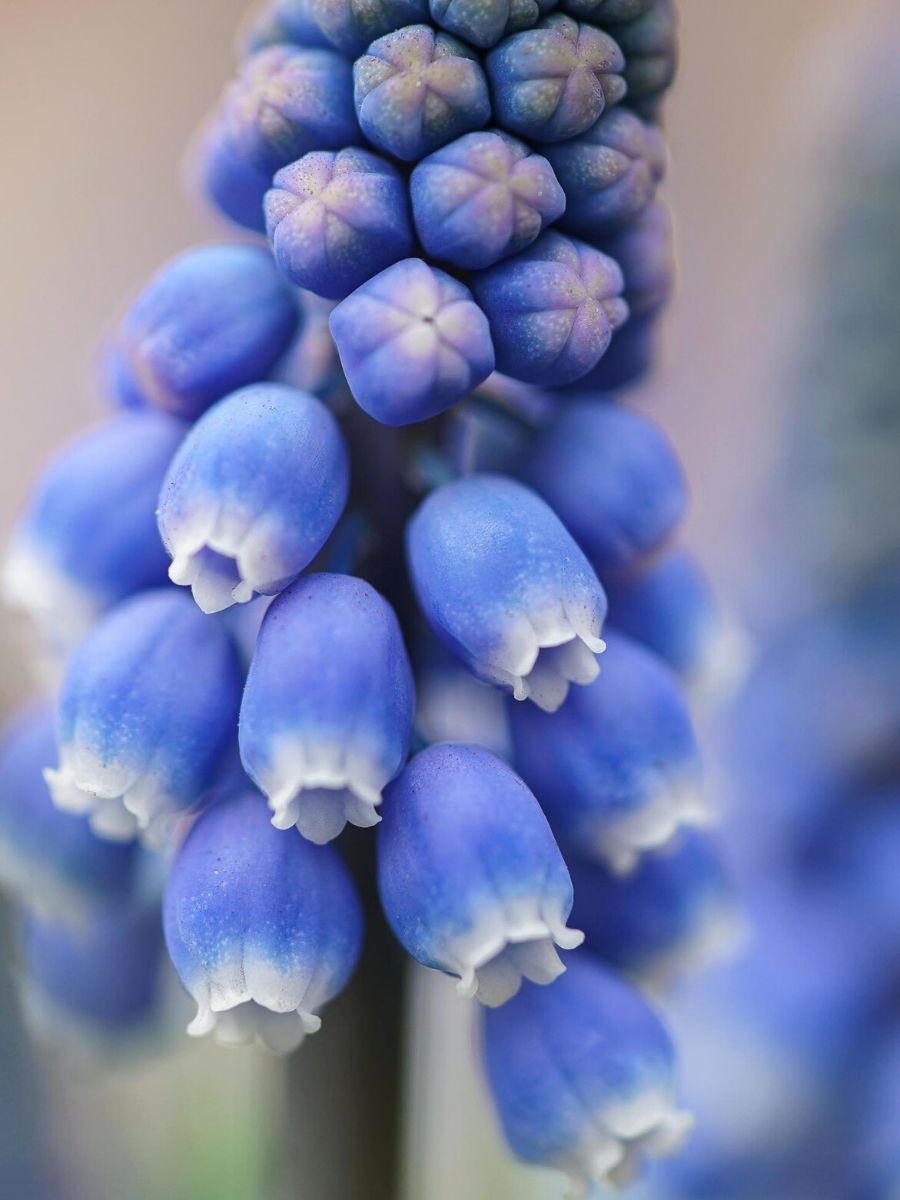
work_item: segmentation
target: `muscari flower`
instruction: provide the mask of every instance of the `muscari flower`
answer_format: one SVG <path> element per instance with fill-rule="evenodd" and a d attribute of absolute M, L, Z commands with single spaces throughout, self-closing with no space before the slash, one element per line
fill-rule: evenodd
<path fill-rule="evenodd" d="M 490 1006 L 501 1005 L 519 990 L 523 977 L 544 985 L 565 970 L 555 947 L 571 949 L 580 944 L 584 934 L 565 925 L 573 902 L 571 884 L 566 866 L 539 805 L 525 785 L 504 762 L 479 745 L 440 744 L 419 753 L 387 791 L 383 821 L 378 834 L 378 880 L 382 906 L 394 932 L 407 951 L 422 964 L 458 977 L 457 991 Z"/>
<path fill-rule="evenodd" d="M 116 606 L 96 624 L 74 651 L 67 664 L 59 702 L 58 723 L 59 766 L 45 771 L 54 802 L 65 811 L 88 815 L 94 832 L 114 840 L 128 840 L 141 831 L 151 843 L 165 842 L 177 817 L 204 802 L 214 781 L 216 769 L 233 739 L 239 708 L 242 679 L 236 651 L 222 626 L 204 617 L 188 597 L 173 588 L 147 591 Z"/>
<path fill-rule="evenodd" d="M 428 0 L 431 19 L 449 32 L 482 49 L 490 48 L 506 35 L 534 25 L 542 15 L 556 6 L 557 0 Z"/>
<path fill-rule="evenodd" d="M 381 423 L 397 426 L 422 421 L 453 405 L 485 379 L 494 368 L 494 352 L 487 320 L 462 282 L 416 258 L 404 260 L 379 273 L 341 302 L 331 314 L 330 327 L 349 386 L 359 406 Z"/>
<path fill-rule="evenodd" d="M 687 505 L 687 490 L 682 470 L 670 442 L 656 426 L 638 413 L 599 400 L 566 403 L 554 424 L 540 436 L 524 468 L 523 477 L 550 504 L 577 541 L 603 581 L 632 570 L 662 548 L 683 519 Z"/>
<path fill-rule="evenodd" d="M 675 975 L 707 963 L 734 945 L 738 929 L 728 877 L 717 847 L 706 837 L 694 831 L 685 831 L 670 846 L 644 855 L 635 870 L 624 878 L 598 863 L 570 855 L 569 864 L 575 891 L 573 922 L 585 930 L 585 946 L 613 966 L 641 980 L 662 985 Z"/>
<path fill-rule="evenodd" d="M 93 834 L 86 818 L 62 812 L 52 803 L 43 771 L 56 761 L 55 713 L 51 706 L 33 705 L 19 712 L 6 727 L 0 749 L 0 881 L 29 909 L 48 919 L 80 921 L 95 902 L 125 902 L 135 884 L 136 844 L 105 841 Z"/>
<path fill-rule="evenodd" d="M 216 114 L 200 132 L 191 150 L 187 168 L 190 184 L 211 202 L 213 207 L 232 222 L 255 232 L 263 232 L 265 228 L 263 201 L 272 181 L 271 172 L 255 165 L 237 150 L 220 116 Z"/>
<path fill-rule="evenodd" d="M 341 299 L 377 272 L 410 255 L 414 247 L 405 180 L 395 166 L 367 150 L 350 148 L 336 152 L 314 151 L 279 171 L 265 200 L 266 227 L 277 265 L 291 282 L 326 298 Z"/>
<path fill-rule="evenodd" d="M 348 576 L 317 573 L 296 582 L 271 605 L 262 623 L 243 698 L 240 722 L 240 750 L 246 771 L 269 799 L 273 824 L 281 830 L 296 826 L 304 837 L 321 844 L 337 836 L 347 822 L 366 828 L 378 822 L 382 790 L 407 760 L 412 729 L 414 694 L 412 676 L 399 623 L 390 605 L 369 583 Z"/>
<path fill-rule="evenodd" d="M 362 941 L 362 911 L 350 877 L 334 848 L 315 846 L 294 831 L 279 832 L 270 823 L 264 798 L 248 789 L 219 801 L 202 813 L 177 855 L 165 890 L 164 919 L 166 941 L 172 962 L 198 1010 L 187 1031 L 197 1037 L 214 1031 L 218 1040 L 227 1043 L 251 1041 L 256 1038 L 278 1052 L 290 1051 L 321 1026 L 320 1008 L 341 991 L 353 973 Z"/>
<path fill-rule="evenodd" d="M 129 595 L 164 582 L 166 564 L 155 521 L 156 498 L 167 467 L 185 433 L 185 425 L 167 414 L 147 411 L 124 413 L 89 431 L 61 451 L 45 469 L 16 528 L 3 571 L 3 588 L 6 601 L 30 613 L 50 641 L 67 648 L 75 643 L 104 609 Z"/>
<path fill-rule="evenodd" d="M 235 151 L 260 170 L 272 173 L 311 150 L 339 149 L 358 142 L 359 134 L 353 105 L 351 66 L 344 57 L 330 50 L 302 48 L 286 45 L 276 45 L 255 54 L 244 64 L 240 76 L 228 88 L 222 100 L 224 126 Z"/>
<path fill-rule="evenodd" d="M 643 852 L 666 844 L 683 825 L 701 822 L 707 814 L 700 797 L 698 751 L 686 699 L 670 668 L 644 647 L 617 632 L 610 634 L 601 675 L 586 687 L 573 689 L 559 712 L 549 717 L 534 706 L 511 705 L 514 765 L 539 799 L 557 835 L 567 844 L 623 873 L 635 868 Z"/>
<path fill-rule="evenodd" d="M 543 19 L 536 28 L 513 34 L 487 55 L 485 65 L 491 84 L 494 113 L 499 124 L 509 132 L 537 142 L 559 142 L 576 136 L 592 126 L 608 106 L 622 100 L 626 90 L 622 75 L 625 64 L 620 48 L 609 35 L 591 25 L 580 23 L 563 14 L 553 14 Z"/>
<path fill-rule="evenodd" d="M 303 4 L 309 17 L 330 43 L 352 58 L 358 57 L 376 39 L 391 32 L 427 19 L 427 0 L 282 0 L 283 7 L 290 11 Z"/>
<path fill-rule="evenodd" d="M 492 115 L 486 77 L 476 53 L 455 38 L 420 23 L 392 32 L 369 45 L 367 53 L 356 61 L 353 68 L 355 105 L 360 127 L 372 145 L 404 161 L 414 161 L 463 134 L 483 127 Z"/>
<path fill-rule="evenodd" d="M 481 269 L 528 247 L 566 208 L 566 196 L 546 158 L 530 152 L 524 143 L 493 130 L 467 134 L 423 159 L 414 169 L 409 183 L 414 223 L 423 247 L 430 256 L 464 269 Z"/>
<path fill-rule="evenodd" d="M 653 4 L 655 0 L 560 0 L 560 6 L 567 12 L 574 17 L 601 25 L 615 25 L 632 20 L 642 15 Z"/>
<path fill-rule="evenodd" d="M 526 1162 L 559 1169 L 571 1177 L 573 1197 L 588 1197 L 593 1184 L 629 1182 L 642 1159 L 671 1153 L 678 1149 L 692 1126 L 691 1115 L 677 1108 L 675 1097 L 675 1057 L 671 1039 L 659 1019 L 635 989 L 585 953 L 569 957 L 566 972 L 548 987 L 525 986 L 507 1005 L 486 1012 L 484 1042 L 488 1082 L 507 1140 L 515 1154 Z"/>
<path fill-rule="evenodd" d="M 281 385 L 263 384 L 242 389 L 220 401 L 194 426 L 170 466 L 160 493 L 158 520 L 161 537 L 173 561 L 168 573 L 174 583 L 190 587 L 197 604 L 208 614 L 251 599 L 256 594 L 275 595 L 296 578 L 323 546 L 341 515 L 347 497 L 349 470 L 346 448 L 334 417 L 315 397 Z"/>
<path fill-rule="evenodd" d="M 484 680 L 512 691 L 517 700 L 530 699 L 549 712 L 562 704 L 571 683 L 587 684 L 596 678 L 599 668 L 595 656 L 605 649 L 600 634 L 606 610 L 605 594 L 586 558 L 551 509 L 536 494 L 517 482 L 498 476 L 473 476 L 441 487 L 424 500 L 407 529 L 407 552 L 414 590 L 426 619 L 440 640 Z"/>
<path fill-rule="evenodd" d="M 266 378 L 287 349 L 299 325 L 298 307 L 266 249 L 257 246 L 220 244 L 200 247 L 183 253 L 164 266 L 137 297 L 120 324 L 117 347 L 147 403 L 192 420 L 218 399 L 241 386 Z"/>
<path fill-rule="evenodd" d="M 642 116 L 653 121 L 657 118 L 662 95 L 673 82 L 677 68 L 677 17 L 674 0 L 653 0 L 646 10 L 630 21 L 616 26 L 615 37 L 625 56 L 624 80 L 627 86 L 628 104 Z"/>
<path fill-rule="evenodd" d="M 629 310 L 621 295 L 624 280 L 616 262 L 598 250 L 550 229 L 525 251 L 470 278 L 475 297 L 487 317 L 495 349 L 497 369 L 526 382 L 556 386 L 572 382 L 587 374 L 600 360 L 609 346 L 614 331 L 626 320 Z"/>

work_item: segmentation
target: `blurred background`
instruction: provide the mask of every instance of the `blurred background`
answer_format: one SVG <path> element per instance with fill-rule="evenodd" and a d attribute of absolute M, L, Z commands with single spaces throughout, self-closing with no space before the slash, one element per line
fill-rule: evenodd
<path fill-rule="evenodd" d="M 678 293 L 665 322 L 665 348 L 656 376 L 640 397 L 679 447 L 694 492 L 688 539 L 711 574 L 724 608 L 746 631 L 754 665 L 744 691 L 705 730 L 713 787 L 720 787 L 738 881 L 753 878 L 751 907 L 770 957 L 753 952 L 743 965 L 698 984 L 694 996 L 675 996 L 671 1018 L 684 1042 L 688 1094 L 696 1087 L 702 1131 L 686 1165 L 647 1184 L 654 1196 L 891 1197 L 900 1175 L 882 1174 L 883 1142 L 900 1144 L 900 1066 L 886 1083 L 866 1066 L 850 1112 L 830 1102 L 859 1080 L 866 1064 L 900 1059 L 893 991 L 848 995 L 875 959 L 900 973 L 900 941 L 862 953 L 891 899 L 879 893 L 842 908 L 840 889 L 871 873 L 862 844 L 872 833 L 859 814 L 887 808 L 869 795 L 900 790 L 893 737 L 900 723 L 888 680 L 898 654 L 891 554 L 900 539 L 900 38 L 895 4 L 878 0 L 758 0 L 753 6 L 681 0 L 681 73 L 668 106 L 669 200 L 676 212 L 680 266 Z M 163 260 L 182 247 L 224 232 L 181 186 L 182 153 L 231 69 L 242 0 L 0 0 L 0 124 L 6 185 L 0 191 L 0 361 L 6 402 L 0 407 L 0 533 L 5 539 L 30 482 L 50 451 L 102 410 L 96 381 L 96 350 L 124 299 Z M 291 1069 L 251 1053 L 178 1042 L 164 1056 L 138 1058 L 107 1073 L 60 1062 L 24 1036 L 8 974 L 0 979 L 0 1192 L 11 1200 L 320 1199 L 366 1194 L 357 1178 L 316 1174 L 337 1156 L 352 1128 L 342 1127 L 340 1096 L 329 1096 L 329 1080 L 341 1063 L 316 1050 Z M 413 1011 L 417 1014 L 408 1082 L 414 1101 L 405 1179 L 409 1200 L 561 1196 L 553 1178 L 521 1173 L 507 1159 L 471 1077 L 466 1019 L 428 1003 L 429 981 L 414 980 Z M 33 690 L 24 629 L 10 618 L 2 624 L 0 698 L 5 712 Z M 334 1114 L 333 1140 L 308 1148 L 299 1091 Z M 773 1155 L 770 1173 L 752 1176 L 742 1192 L 722 1165 Z M 857 1167 L 832 1162 L 834 1132 L 852 1125 Z M 777 986 L 789 964 L 804 966 L 795 990 L 786 997 Z M 851 851 L 837 863 L 821 829 L 836 821 L 834 840 Z M 871 1107 L 887 1105 L 891 1134 L 881 1135 Z"/>

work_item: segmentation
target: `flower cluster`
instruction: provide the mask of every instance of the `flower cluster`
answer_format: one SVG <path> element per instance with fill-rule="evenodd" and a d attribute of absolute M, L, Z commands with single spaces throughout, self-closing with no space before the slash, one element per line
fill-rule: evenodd
<path fill-rule="evenodd" d="M 162 915 L 170 960 L 198 1008 L 188 1032 L 290 1050 L 322 1025 L 321 1011 L 353 975 L 367 915 L 336 841 L 347 824 L 367 829 L 384 918 L 408 954 L 483 1004 L 486 1076 L 511 1146 L 523 1159 L 564 1168 L 578 1184 L 627 1177 L 642 1157 L 674 1149 L 690 1123 L 676 1105 L 674 1046 L 633 982 L 670 969 L 729 902 L 713 845 L 685 828 L 705 818 L 687 688 L 703 673 L 717 622 L 703 577 L 681 551 L 667 549 L 686 508 L 686 485 L 672 447 L 657 426 L 606 394 L 644 371 L 652 328 L 670 287 L 669 220 L 655 193 L 666 161 L 656 117 L 675 59 L 672 0 L 279 0 L 247 29 L 244 63 L 201 136 L 198 171 L 208 195 L 231 220 L 269 239 L 193 248 L 165 265 L 128 307 L 106 356 L 106 383 L 122 409 L 49 465 L 17 530 L 6 568 L 6 595 L 39 618 L 65 656 L 53 713 L 14 729 L 0 769 L 0 860 L 15 887 L 28 874 L 51 899 L 74 894 L 89 905 L 91 938 L 82 955 L 47 931 L 27 938 L 33 979 L 52 990 L 63 978 L 89 995 L 114 989 L 116 1017 L 150 995 L 139 974 L 157 963 L 151 947 L 119 926 L 147 848 L 168 847 Z"/>

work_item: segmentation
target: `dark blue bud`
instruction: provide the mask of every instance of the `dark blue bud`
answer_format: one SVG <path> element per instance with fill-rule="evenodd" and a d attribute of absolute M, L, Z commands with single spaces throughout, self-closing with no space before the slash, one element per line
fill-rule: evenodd
<path fill-rule="evenodd" d="M 279 1053 L 292 1050 L 322 1025 L 318 1010 L 343 989 L 353 972 L 361 949 L 363 922 L 360 903 L 344 863 L 332 848 L 315 846 L 294 831 L 283 833 L 272 827 L 264 799 L 250 789 L 215 803 L 198 819 L 175 858 L 167 885 L 164 909 L 165 937 L 172 963 L 199 1010 L 187 1030 L 194 1037 L 214 1032 L 220 1042 L 247 1042 L 257 1038 Z"/>
<path fill-rule="evenodd" d="M 376 39 L 407 26 L 428 20 L 427 0 L 304 0 L 308 13 L 331 43 L 351 58 L 357 58 Z"/>
<path fill-rule="evenodd" d="M 602 580 L 629 572 L 663 547 L 685 516 L 688 499 L 685 478 L 671 443 L 655 425 L 636 412 L 601 401 L 580 401 L 564 405 L 558 418 L 537 440 L 523 471 L 523 478 L 545 498 L 581 546 Z"/>
<path fill-rule="evenodd" d="M 558 0 L 429 0 L 430 15 L 433 21 L 451 33 L 480 48 L 490 48 L 506 35 L 535 25 L 541 16 L 555 7 Z"/>
<path fill-rule="evenodd" d="M 377 272 L 412 253 L 414 244 L 408 203 L 406 182 L 394 166 L 366 150 L 350 148 L 338 152 L 316 151 L 279 171 L 265 200 L 266 227 L 279 268 L 295 284 L 326 298 L 342 299 Z"/>
<path fill-rule="evenodd" d="M 46 777 L 55 803 L 66 811 L 89 815 L 94 832 L 114 840 L 127 840 L 142 831 L 155 845 L 168 839 L 179 816 L 204 802 L 236 728 L 242 680 L 237 654 L 223 627 L 203 615 L 188 597 L 174 588 L 147 591 L 116 606 L 98 622 L 69 658 L 61 689 L 58 720 L 59 768 L 47 770 Z"/>
<path fill-rule="evenodd" d="M 631 21 L 617 26 L 615 36 L 625 56 L 626 63 L 624 76 L 628 91 L 629 105 L 646 119 L 652 120 L 657 117 L 662 95 L 672 83 L 676 75 L 678 51 L 677 38 L 677 15 L 674 0 L 654 0 L 643 13 Z"/>
<path fill-rule="evenodd" d="M 615 871 L 623 874 L 636 866 L 642 853 L 667 844 L 683 825 L 700 823 L 709 816 L 700 796 L 698 750 L 686 698 L 670 668 L 645 648 L 617 632 L 609 634 L 601 674 L 589 686 L 572 689 L 564 705 L 551 718 L 532 705 L 510 705 L 515 766 L 536 795 L 560 839 L 587 856 L 606 863 Z"/>
<path fill-rule="evenodd" d="M 626 229 L 597 239 L 602 250 L 613 257 L 621 269 L 624 281 L 624 294 L 632 317 L 656 312 L 670 297 L 674 279 L 674 258 L 672 220 L 669 210 L 662 202 L 651 203 Z"/>
<path fill-rule="evenodd" d="M 289 346 L 299 324 L 298 307 L 267 250 L 255 245 L 208 245 L 185 252 L 165 265 L 143 290 L 127 312 L 120 326 L 119 347 L 131 371 L 151 405 L 190 419 L 197 418 L 213 402 L 233 390 L 266 377 Z"/>
<path fill-rule="evenodd" d="M 653 4 L 655 0 L 560 0 L 560 7 L 572 16 L 580 20 L 584 20 L 597 25 L 614 25 L 633 20 L 642 15 Z"/>
<path fill-rule="evenodd" d="M 514 34 L 489 53 L 486 60 L 495 117 L 503 128 L 526 139 L 541 142 L 559 142 L 576 136 L 593 126 L 606 107 L 622 99 L 626 90 L 621 74 L 626 63 L 618 45 L 609 35 L 587 24 L 580 24 L 567 16 L 556 14 L 543 19 L 537 28 Z"/>
<path fill-rule="evenodd" d="M 263 232 L 265 228 L 263 205 L 264 196 L 271 184 L 271 172 L 258 167 L 237 151 L 220 118 L 214 118 L 200 134 L 188 165 L 188 173 L 202 195 L 223 215 L 231 221 L 254 232 Z"/>
<path fill-rule="evenodd" d="M 359 124 L 367 138 L 377 147 L 402 160 L 413 162 L 464 133 L 481 128 L 490 119 L 491 109 L 486 78 L 475 53 L 454 38 L 425 25 L 411 25 L 379 39 L 370 45 L 367 53 L 353 64 L 354 95 Z"/>
<path fill-rule="evenodd" d="M 591 394 L 617 392 L 637 382 L 652 369 L 657 351 L 660 331 L 659 310 L 649 313 L 630 315 L 625 325 L 618 330 L 607 351 L 593 369 L 579 379 L 568 385 L 566 390 L 576 394 Z"/>
<path fill-rule="evenodd" d="M 410 747 L 414 706 L 413 681 L 400 627 L 391 605 L 369 584 L 344 575 L 313 574 L 292 585 L 269 609 L 262 624 L 244 694 L 240 725 L 240 747 L 245 770 L 269 799 L 273 824 L 281 830 L 296 826 L 306 838 L 321 844 L 337 836 L 347 822 L 366 828 L 378 822 L 383 789 L 405 763 Z"/>
<path fill-rule="evenodd" d="M 484 1045 L 489 1085 L 507 1140 L 515 1154 L 526 1162 L 561 1170 L 571 1178 L 575 1195 L 588 1196 L 592 1184 L 628 1182 L 645 1159 L 675 1152 L 693 1125 L 689 1114 L 677 1108 L 675 1098 L 675 1052 L 668 1033 L 638 991 L 584 953 L 569 957 L 566 972 L 546 989 L 526 984 L 510 1003 L 486 1013 Z"/>
<path fill-rule="evenodd" d="M 0 752 L 0 880 L 28 909 L 48 918 L 73 921 L 81 920 L 90 904 L 105 900 L 123 901 L 134 885 L 136 844 L 118 844 L 97 838 L 84 817 L 63 813 L 53 805 L 43 771 L 57 762 L 54 710 L 42 705 L 22 710 L 5 729 Z"/>
<path fill-rule="evenodd" d="M 330 536 L 343 510 L 349 486 L 348 456 L 338 425 L 328 409 L 312 396 L 278 384 L 262 384 L 239 390 L 212 407 L 192 429 L 171 464 L 160 493 L 158 519 L 161 536 L 173 561 L 168 572 L 173 582 L 190 588 L 199 607 L 210 613 L 251 600 L 256 595 L 276 595 L 306 568 Z"/>
<path fill-rule="evenodd" d="M 572 949 L 583 941 L 583 934 L 566 926 L 573 897 L 568 872 L 542 811 L 528 789 L 504 762 L 480 746 L 442 743 L 421 752 L 387 790 L 384 818 L 378 834 L 378 880 L 383 909 L 400 943 L 419 963 L 458 977 L 458 991 L 495 1007 L 517 993 L 523 978 L 547 985 L 565 969 L 555 947 Z"/>
<path fill-rule="evenodd" d="M 483 269 L 531 244 L 547 225 L 555 221 L 566 208 L 566 197 L 546 159 L 533 153 L 522 143 L 497 131 L 469 133 L 425 158 L 413 171 L 410 187 L 414 221 L 421 243 L 430 256 L 464 269 Z"/>
<path fill-rule="evenodd" d="M 487 316 L 495 348 L 497 369 L 523 381 L 556 386 L 572 382 L 592 370 L 605 352 L 616 328 L 626 320 L 629 308 L 621 297 L 623 283 L 621 270 L 612 259 L 589 246 L 550 230 L 526 251 L 475 276 L 471 281 L 475 297 Z"/>
<path fill-rule="evenodd" d="M 595 656 L 605 649 L 600 634 L 606 608 L 604 592 L 586 558 L 549 506 L 527 487 L 500 476 L 471 476 L 439 488 L 422 503 L 407 528 L 407 553 L 414 590 L 423 613 L 435 634 L 482 679 L 511 691 L 517 700 L 529 699 L 550 711 L 561 705 L 571 683 L 585 684 L 596 678 L 599 669 Z"/>
<path fill-rule="evenodd" d="M 560 227 L 593 243 L 601 233 L 619 228 L 641 213 L 652 200 L 665 169 L 666 157 L 662 135 L 656 128 L 643 122 L 633 113 L 624 108 L 616 108 L 606 112 L 585 134 L 566 142 L 546 147 L 545 153 L 565 193 L 566 209 L 559 221 Z"/>
<path fill-rule="evenodd" d="M 27 509 L 17 525 L 4 569 L 3 584 L 6 601 L 30 613 L 55 646 L 68 649 L 86 632 L 98 615 L 112 604 L 140 590 L 165 583 L 165 555 L 155 522 L 156 498 L 170 462 L 185 433 L 186 426 L 166 414 L 149 411 L 125 413 L 92 430 L 61 451 L 41 475 Z"/>
<path fill-rule="evenodd" d="M 277 45 L 253 55 L 245 64 L 239 77 L 227 90 L 223 99 L 223 117 L 230 141 L 237 152 L 262 171 L 273 172 L 310 151 L 322 149 L 338 149 L 358 141 L 359 135 L 353 104 L 352 70 L 348 61 L 334 51 Z"/>
<path fill-rule="evenodd" d="M 291 44 L 308 48 L 329 47 L 333 44 L 317 22 L 312 11 L 312 0 L 271 0 L 260 10 L 253 11 L 241 31 L 239 37 L 239 48 L 245 56 L 274 45 Z"/>
<path fill-rule="evenodd" d="M 457 280 L 419 259 L 407 259 L 390 267 L 366 282 L 335 308 L 329 322 L 347 380 L 358 405 L 383 424 L 398 426 L 426 420 L 456 403 L 481 383 L 494 369 L 494 353 L 487 319 L 466 287 Z"/>
<path fill-rule="evenodd" d="M 569 862 L 575 891 L 573 921 L 586 932 L 586 946 L 613 966 L 656 987 L 669 983 L 674 975 L 703 966 L 733 946 L 738 929 L 728 878 L 717 848 L 704 836 L 693 832 L 682 834 L 672 846 L 644 856 L 634 872 L 623 879 L 600 864 L 570 856 Z"/>

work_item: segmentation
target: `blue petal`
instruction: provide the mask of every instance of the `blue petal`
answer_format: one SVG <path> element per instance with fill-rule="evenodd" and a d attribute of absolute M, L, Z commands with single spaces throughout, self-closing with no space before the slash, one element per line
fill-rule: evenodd
<path fill-rule="evenodd" d="M 202 132 L 189 164 L 189 173 L 195 180 L 201 192 L 217 210 L 231 221 L 254 232 L 263 232 L 265 228 L 263 205 L 264 196 L 271 184 L 271 171 L 259 167 L 238 152 L 219 117 L 215 117 Z"/>
<path fill-rule="evenodd" d="M 459 977 L 458 991 L 492 1006 L 503 1003 L 519 989 L 523 976 L 545 985 L 564 969 L 555 947 L 574 948 L 584 936 L 566 925 L 573 898 L 568 872 L 540 808 L 528 789 L 504 762 L 480 746 L 442 743 L 421 752 L 387 790 L 384 819 L 378 834 L 378 880 L 383 909 L 396 935 L 408 952 L 422 964 Z"/>
<path fill-rule="evenodd" d="M 375 39 L 391 32 L 427 19 L 427 0 L 366 0 L 365 4 L 356 0 L 305 0 L 309 14 L 331 43 L 348 56 L 356 59 Z"/>
<path fill-rule="evenodd" d="M 247 602 L 256 594 L 275 595 L 290 583 L 313 559 L 332 532 L 346 501 L 349 478 L 348 457 L 341 434 L 331 413 L 315 397 L 280 385 L 268 384 L 244 388 L 218 403 L 194 426 L 172 463 L 160 494 L 159 529 L 172 560 L 169 575 L 175 584 L 190 585 L 197 604 L 206 612 L 217 612 L 236 602 Z"/>
<path fill-rule="evenodd" d="M 414 704 L 413 682 L 400 627 L 391 606 L 368 583 L 346 576 L 317 573 L 295 583 L 270 607 L 262 624 L 243 699 L 240 728 L 241 753 L 246 770 L 269 799 L 275 826 L 285 830 L 296 824 L 302 835 L 317 843 L 329 841 L 341 831 L 346 821 L 364 827 L 377 823 L 382 790 L 404 764 L 409 750 Z"/>
<path fill-rule="evenodd" d="M 429 9 L 432 20 L 451 33 L 480 48 L 488 48 L 494 45 L 507 34 L 534 25 L 543 13 L 555 7 L 557 0 L 429 0 Z"/>
<path fill-rule="evenodd" d="M 345 986 L 355 967 L 362 941 L 362 911 L 347 870 L 332 847 L 316 847 L 295 833 L 281 833 L 270 824 L 264 798 L 250 790 L 215 803 L 197 821 L 176 858 L 167 887 L 165 903 L 165 936 L 170 955 L 183 984 L 198 1005 L 198 1014 L 187 1031 L 196 1037 L 215 1030 L 220 1041 L 246 1041 L 257 1035 L 275 1050 L 291 1050 L 322 1024 L 317 1011 Z"/>

